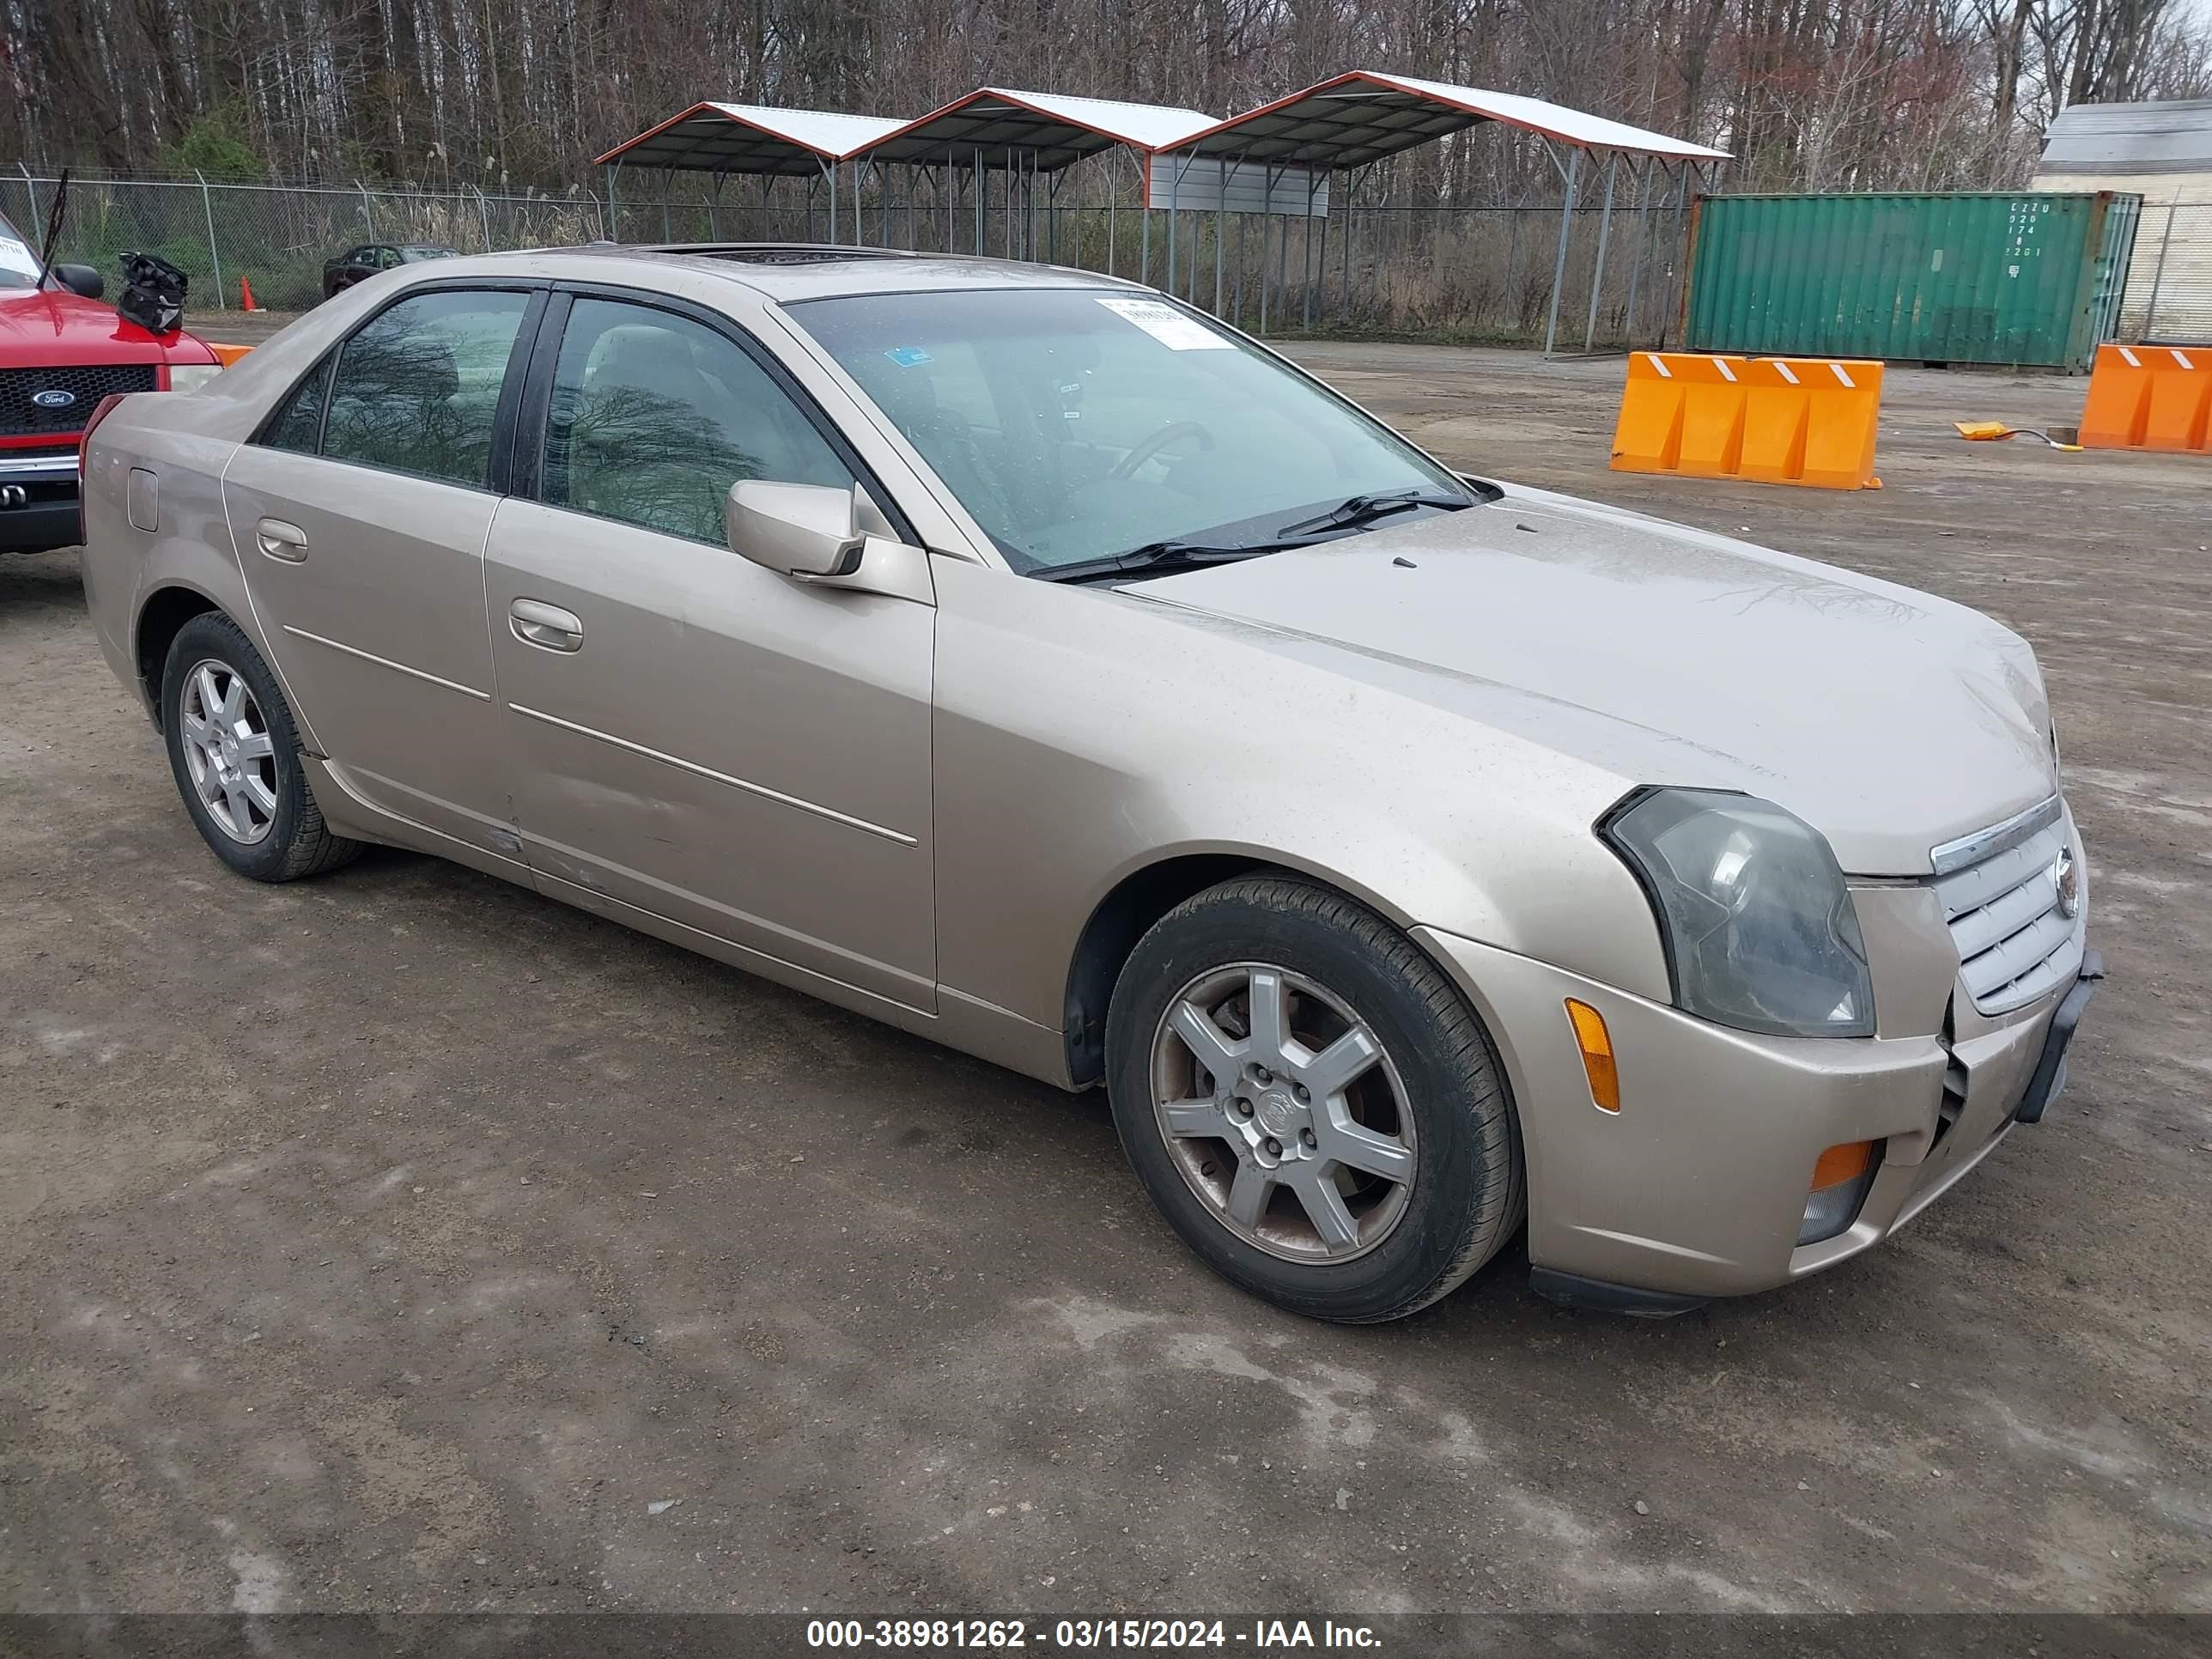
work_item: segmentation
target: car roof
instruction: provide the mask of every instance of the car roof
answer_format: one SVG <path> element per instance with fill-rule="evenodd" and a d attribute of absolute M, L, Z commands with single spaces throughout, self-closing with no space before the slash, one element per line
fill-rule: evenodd
<path fill-rule="evenodd" d="M 648 288 L 672 267 L 714 274 L 778 304 L 843 295 L 990 289 L 1087 288 L 1124 290 L 1138 286 L 1124 280 L 1069 268 L 993 258 L 801 243 L 716 243 L 650 246 L 605 244 L 462 257 L 441 263 L 440 281 L 483 275 L 615 283 Z"/>

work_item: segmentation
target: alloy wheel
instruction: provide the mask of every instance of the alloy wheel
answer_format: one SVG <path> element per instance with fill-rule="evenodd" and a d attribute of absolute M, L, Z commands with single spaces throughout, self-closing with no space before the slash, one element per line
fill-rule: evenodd
<path fill-rule="evenodd" d="M 1151 1072 L 1154 1117 L 1178 1170 L 1218 1222 L 1243 1241 L 1280 1259 L 1316 1265 L 1352 1260 L 1378 1246 L 1403 1219 L 1417 1170 L 1414 1121 L 1399 1073 L 1373 1030 L 1346 1001 L 1310 979 L 1276 965 L 1250 961 L 1211 969 L 1172 997 L 1153 1036 Z"/>
<path fill-rule="evenodd" d="M 277 760 L 265 718 L 242 676 L 225 662 L 208 658 L 195 664 L 184 677 L 177 714 L 186 769 L 196 794 L 209 818 L 232 841 L 250 845 L 264 840 L 271 830 L 278 805 Z"/>

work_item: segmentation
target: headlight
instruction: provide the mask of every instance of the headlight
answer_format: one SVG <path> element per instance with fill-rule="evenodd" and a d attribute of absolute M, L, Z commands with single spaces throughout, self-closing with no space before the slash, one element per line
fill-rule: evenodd
<path fill-rule="evenodd" d="M 203 386 L 223 371 L 222 364 L 172 364 L 169 370 L 170 389 L 175 392 L 189 392 Z"/>
<path fill-rule="evenodd" d="M 1873 1034 L 1874 1006 L 1863 944 L 1848 887 L 1826 840 L 1805 823 L 1771 803 L 1730 793 L 1658 788 L 1632 796 L 1601 825 L 1601 833 L 1639 876 L 1652 901 L 1668 952 L 1675 1005 L 1685 1012 L 1739 1030 L 1787 1036 L 1855 1036 Z"/>

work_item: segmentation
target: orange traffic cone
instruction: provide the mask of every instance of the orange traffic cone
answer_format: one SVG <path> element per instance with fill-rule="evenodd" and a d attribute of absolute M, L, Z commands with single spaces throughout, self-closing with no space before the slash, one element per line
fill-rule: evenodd
<path fill-rule="evenodd" d="M 253 312 L 261 309 L 255 301 L 248 278 L 241 274 L 240 280 L 240 309 L 246 312 Z"/>

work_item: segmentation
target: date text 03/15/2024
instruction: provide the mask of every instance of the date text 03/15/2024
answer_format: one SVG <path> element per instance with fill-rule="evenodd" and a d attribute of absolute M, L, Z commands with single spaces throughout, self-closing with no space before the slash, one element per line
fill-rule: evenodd
<path fill-rule="evenodd" d="M 1237 1649 L 1260 1654 L 1308 1650 L 1376 1650 L 1382 1644 L 1370 1626 L 1322 1620 L 1259 1618 L 1233 1622 L 1220 1619 L 1062 1619 L 1058 1620 L 909 1619 L 891 1620 L 816 1619 L 806 1624 L 806 1645 L 813 1649 L 971 1650 L 1005 1650 L 1032 1647 L 1071 1650 L 1127 1650 Z"/>

